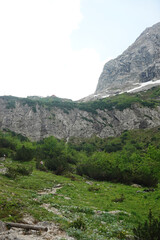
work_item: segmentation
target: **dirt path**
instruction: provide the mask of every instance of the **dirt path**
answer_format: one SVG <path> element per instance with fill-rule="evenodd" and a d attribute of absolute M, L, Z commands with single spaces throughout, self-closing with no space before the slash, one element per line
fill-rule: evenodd
<path fill-rule="evenodd" d="M 54 223 L 55 222 L 51 222 L 43 221 L 45 222 L 40 222 L 35 225 L 40 226 L 47 227 L 48 229 L 48 231 L 47 232 L 31 230 L 28 231 L 20 229 L 21 228 L 11 228 L 11 229 L 4 232 L 0 232 L 0 240 L 63 240 L 76 240 L 73 238 L 68 236 L 66 232 L 60 229 L 59 225 Z M 55 194 L 58 189 L 62 188 L 63 187 L 59 184 L 57 185 L 51 189 L 47 189 L 38 192 L 39 195 L 52 194 L 50 193 Z M 50 206 L 50 204 L 42 204 L 42 208 L 43 207 L 47 210 L 52 212 L 55 214 L 59 215 L 60 213 L 57 209 Z M 34 224 L 34 219 L 30 216 L 25 215 L 23 221 L 27 224 Z"/>

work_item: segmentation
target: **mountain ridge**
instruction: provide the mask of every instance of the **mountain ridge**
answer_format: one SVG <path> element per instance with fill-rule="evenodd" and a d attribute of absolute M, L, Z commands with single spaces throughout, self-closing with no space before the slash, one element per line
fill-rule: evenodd
<path fill-rule="evenodd" d="M 92 94 L 80 100 L 83 102 L 102 98 L 106 97 L 111 96 L 125 92 L 134 90 L 135 87 L 139 87 L 143 83 L 152 81 L 152 85 L 148 84 L 137 91 L 142 91 L 148 89 L 153 86 L 160 84 L 160 83 L 156 81 L 160 79 L 160 22 L 155 24 L 151 27 L 145 29 L 135 41 L 135 42 L 128 47 L 125 51 L 116 58 L 109 61 L 105 64 L 102 72 L 99 78 L 95 93 Z"/>
<path fill-rule="evenodd" d="M 113 136 L 117 136 L 125 130 L 144 128 L 152 128 L 160 125 L 159 121 L 160 117 L 160 87 L 157 87 L 142 93 L 136 94 L 132 94 L 126 93 L 112 97 L 91 102 L 82 103 L 67 101 L 54 100 L 50 102 L 45 102 L 43 98 L 41 101 L 28 99 L 24 99 L 13 97 L 0 97 L 0 130 L 7 129 L 23 135 L 34 141 L 38 141 L 46 137 L 51 136 L 61 139 L 67 139 L 71 137 L 83 137 L 87 138 L 95 135 L 102 138 Z"/>
<path fill-rule="evenodd" d="M 107 88 L 113 89 L 114 88 L 118 89 L 127 88 L 125 89 L 131 88 L 130 84 L 134 83 L 146 82 L 152 80 L 156 80 L 160 79 L 160 23 L 158 23 L 147 29 L 142 32 L 142 33 L 131 46 L 130 46 L 120 55 L 117 58 L 110 61 L 105 64 L 104 68 L 99 80 L 95 93 L 98 93 L 102 91 Z M 112 86 L 109 85 L 112 84 Z"/>

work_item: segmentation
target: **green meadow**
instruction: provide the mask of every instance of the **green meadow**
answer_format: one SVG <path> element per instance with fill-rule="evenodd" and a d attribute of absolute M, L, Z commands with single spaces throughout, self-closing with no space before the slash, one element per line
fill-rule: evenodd
<path fill-rule="evenodd" d="M 122 184 L 103 181 L 97 181 L 78 176 L 79 175 L 58 176 L 50 172 L 44 172 L 35 169 L 35 162 L 28 163 L 34 168 L 32 174 L 28 176 L 17 176 L 15 180 L 1 174 L 0 177 L 0 219 L 3 221 L 7 221 L 20 222 L 25 214 L 31 215 L 35 220 L 35 222 L 44 221 L 53 221 L 59 224 L 69 235 L 73 236 L 77 239 L 129 239 L 128 236 L 133 235 L 133 228 L 137 226 L 138 222 L 144 222 L 148 215 L 149 209 L 152 209 L 153 214 L 158 217 L 160 210 L 160 192 L 159 185 L 154 192 L 145 192 L 146 188 L 139 188 Z M 49 191 L 57 186 L 61 186 L 54 194 Z M 7 159 L 5 165 L 16 164 L 18 163 L 9 163 L 10 159 Z M 44 204 L 49 206 L 49 210 L 45 209 Z M 41 195 L 41 189 L 47 192 Z M 50 211 L 53 207 L 54 211 Z M 21 165 L 26 165 L 26 162 Z"/>

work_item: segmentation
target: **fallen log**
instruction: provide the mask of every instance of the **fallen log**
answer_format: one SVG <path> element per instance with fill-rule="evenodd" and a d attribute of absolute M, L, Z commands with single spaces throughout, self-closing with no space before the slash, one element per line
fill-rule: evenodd
<path fill-rule="evenodd" d="M 31 230 L 47 231 L 48 231 L 48 228 L 47 227 L 39 226 L 35 225 L 37 226 L 34 225 L 24 224 L 17 223 L 8 222 L 4 223 L 7 225 L 6 226 L 10 227 L 21 228 Z"/>

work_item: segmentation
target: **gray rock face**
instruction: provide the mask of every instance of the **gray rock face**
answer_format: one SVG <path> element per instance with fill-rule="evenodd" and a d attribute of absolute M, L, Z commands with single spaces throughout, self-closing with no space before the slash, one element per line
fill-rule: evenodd
<path fill-rule="evenodd" d="M 110 111 L 106 110 L 97 110 L 97 114 L 85 111 L 80 110 L 76 108 L 72 109 L 67 112 L 60 109 L 56 107 L 51 108 L 50 110 L 44 107 L 37 104 L 36 107 L 36 111 L 33 111 L 32 107 L 27 105 L 23 105 L 20 101 L 16 100 L 15 108 L 7 108 L 7 103 L 5 99 L 0 98 L 0 129 L 10 129 L 10 130 L 23 135 L 34 141 L 37 141 L 46 137 L 50 136 L 54 136 L 60 139 L 64 138 L 66 139 L 72 136 L 79 137 L 91 137 L 92 135 L 96 135 L 102 138 L 110 136 L 116 136 L 125 130 L 135 129 L 142 128 L 150 128 L 155 127 L 160 125 L 160 106 L 153 109 L 147 107 L 143 107 L 136 104 L 129 109 L 125 109 L 122 111 L 114 109 Z"/>
<path fill-rule="evenodd" d="M 99 79 L 95 94 L 104 93 L 104 92 L 110 95 L 118 93 L 122 91 L 126 91 L 135 87 L 135 84 L 146 82 L 152 80 L 156 80 L 160 79 L 160 22 L 151 27 L 146 29 L 128 49 L 115 59 L 110 61 L 105 64 L 103 71 Z"/>

